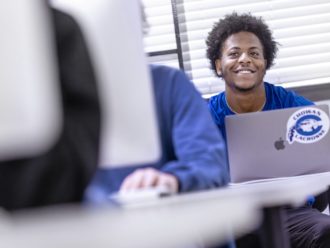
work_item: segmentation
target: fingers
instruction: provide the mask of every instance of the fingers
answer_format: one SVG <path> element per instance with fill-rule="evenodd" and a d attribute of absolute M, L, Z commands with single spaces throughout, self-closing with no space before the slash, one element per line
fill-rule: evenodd
<path fill-rule="evenodd" d="M 127 177 L 125 179 L 122 184 L 120 191 L 127 191 L 136 189 L 143 188 L 151 187 L 157 185 L 157 181 L 159 177 L 159 171 L 156 170 L 152 168 L 147 168 L 145 169 L 139 169 L 134 172 Z"/>
<path fill-rule="evenodd" d="M 142 189 L 143 188 L 146 188 L 154 186 L 156 186 L 161 175 L 159 174 L 162 174 L 158 171 L 154 169 L 149 168 L 145 170 L 143 180 L 141 184 Z"/>
<path fill-rule="evenodd" d="M 172 193 L 177 193 L 178 191 L 179 186 L 178 181 L 176 177 L 170 174 L 162 173 L 163 174 L 159 179 L 157 183 L 157 186 L 164 186 L 168 188 Z"/>
<path fill-rule="evenodd" d="M 178 192 L 178 182 L 177 178 L 173 175 L 161 172 L 152 168 L 147 168 L 143 169 L 139 169 L 134 172 L 128 176 L 126 177 L 121 186 L 120 191 L 123 192 L 138 189 L 156 187 L 162 186 L 167 187 L 170 191 L 174 193 Z"/>

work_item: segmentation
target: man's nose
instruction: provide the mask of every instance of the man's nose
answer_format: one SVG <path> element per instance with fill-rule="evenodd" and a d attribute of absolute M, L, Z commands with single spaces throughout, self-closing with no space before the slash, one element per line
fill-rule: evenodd
<path fill-rule="evenodd" d="M 248 54 L 244 52 L 242 53 L 241 54 L 238 61 L 241 63 L 247 63 L 251 62 L 251 60 Z"/>

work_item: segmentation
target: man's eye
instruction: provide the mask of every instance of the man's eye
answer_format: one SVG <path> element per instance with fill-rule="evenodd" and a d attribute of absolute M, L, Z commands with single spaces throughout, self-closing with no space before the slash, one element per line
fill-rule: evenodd
<path fill-rule="evenodd" d="M 257 52 L 251 52 L 250 54 L 252 55 L 250 56 L 257 57 L 259 56 L 259 53 Z"/>
<path fill-rule="evenodd" d="M 230 55 L 228 56 L 233 57 L 237 57 L 238 56 L 238 52 L 232 52 L 228 54 Z"/>

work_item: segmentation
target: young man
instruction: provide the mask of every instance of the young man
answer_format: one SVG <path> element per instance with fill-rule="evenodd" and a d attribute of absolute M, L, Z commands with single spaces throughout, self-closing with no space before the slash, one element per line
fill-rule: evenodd
<path fill-rule="evenodd" d="M 114 169 L 99 169 L 92 183 L 86 193 L 87 200 L 96 202 L 108 200 L 109 194 L 118 191 L 130 191 L 128 190 L 163 186 L 167 187 L 174 193 L 192 191 L 217 187 L 226 184 L 229 178 L 225 146 L 223 139 L 217 130 L 208 111 L 204 101 L 184 73 L 176 69 L 163 66 L 153 66 L 150 67 L 153 84 L 160 137 L 162 155 L 159 161 L 152 164 L 136 165 L 129 167 Z"/>
<path fill-rule="evenodd" d="M 215 24 L 208 37 L 206 42 L 207 46 L 207 55 L 212 68 L 217 76 L 223 78 L 225 82 L 225 91 L 216 96 L 212 97 L 209 102 L 209 108 L 215 122 L 225 138 L 225 125 L 224 120 L 226 115 L 231 115 L 250 112 L 263 111 L 314 104 L 312 102 L 292 92 L 263 81 L 266 70 L 272 66 L 277 50 L 277 44 L 274 40 L 268 27 L 261 18 L 257 18 L 249 14 L 238 14 L 234 13 L 225 17 Z M 304 207 L 287 210 L 286 225 L 290 235 L 291 243 L 292 247 L 302 248 L 319 247 L 330 247 L 330 218 L 307 204 Z M 256 239 L 249 240 L 243 238 L 238 243 L 238 247 L 260 247 Z"/>

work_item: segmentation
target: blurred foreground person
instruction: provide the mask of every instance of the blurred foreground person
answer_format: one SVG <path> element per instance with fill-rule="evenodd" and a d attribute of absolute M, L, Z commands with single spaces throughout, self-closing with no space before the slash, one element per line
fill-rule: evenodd
<path fill-rule="evenodd" d="M 139 189 L 165 187 L 172 193 L 183 192 L 207 189 L 218 187 L 224 185 L 228 182 L 228 169 L 225 145 L 223 139 L 213 123 L 204 101 L 184 73 L 176 69 L 163 66 L 150 65 L 150 69 L 152 77 L 161 144 L 161 158 L 153 164 L 134 165 L 127 167 L 108 169 L 99 169 L 92 183 L 85 194 L 88 201 L 97 202 L 101 202 L 108 201 L 109 194 L 119 191 L 124 192 Z"/>
<path fill-rule="evenodd" d="M 98 96 L 94 74 L 82 35 L 75 21 L 67 15 L 52 9 L 49 13 L 52 17 L 54 27 L 58 60 L 59 74 L 63 111 L 63 127 L 59 138 L 55 145 L 48 151 L 38 156 L 30 158 L 0 162 L 0 206 L 8 210 L 12 210 L 56 204 L 76 202 L 81 201 L 85 188 L 89 182 L 96 168 L 99 148 L 100 114 Z"/>
<path fill-rule="evenodd" d="M 171 193 L 177 193 L 214 188 L 227 184 L 228 180 L 228 171 L 226 149 L 223 139 L 217 130 L 207 109 L 207 105 L 185 74 L 179 70 L 165 66 L 151 65 L 149 67 L 151 76 L 159 131 L 161 156 L 159 160 L 149 164 L 133 164 L 118 168 L 103 168 L 99 169 L 86 193 L 86 200 L 93 202 L 107 202 L 111 194 L 119 191 L 123 193 L 141 189 L 152 189 L 160 187 Z M 144 29 L 143 33 L 147 32 L 148 25 L 143 5 L 141 3 L 141 16 Z"/>

